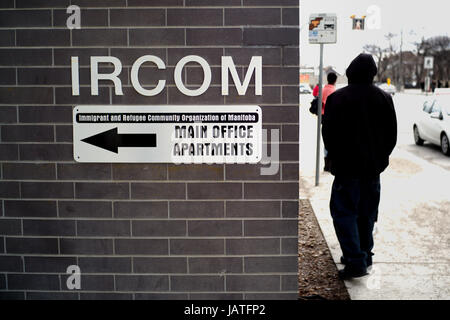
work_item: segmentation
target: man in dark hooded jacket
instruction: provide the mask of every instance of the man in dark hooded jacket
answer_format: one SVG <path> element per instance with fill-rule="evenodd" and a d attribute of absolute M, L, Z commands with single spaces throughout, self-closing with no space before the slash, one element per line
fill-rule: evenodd
<path fill-rule="evenodd" d="M 396 144 L 397 138 L 397 125 L 395 109 L 391 96 L 372 84 L 373 80 L 378 71 L 374 60 L 371 55 L 362 54 L 353 60 L 346 72 L 349 83 L 347 87 L 340 89 L 328 97 L 325 110 L 322 132 L 324 142 L 330 160 L 331 172 L 335 177 L 332 189 L 330 204 L 330 209 L 335 229 L 343 254 L 341 261 L 345 264 L 345 268 L 339 272 L 342 279 L 346 279 L 367 275 L 367 269 L 372 263 L 373 238 L 372 234 L 374 225 L 377 219 L 380 196 L 380 174 L 385 170 L 389 163 L 389 157 Z"/>

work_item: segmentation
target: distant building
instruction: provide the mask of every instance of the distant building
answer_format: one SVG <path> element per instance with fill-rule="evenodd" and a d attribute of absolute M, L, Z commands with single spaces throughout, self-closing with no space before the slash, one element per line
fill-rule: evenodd
<path fill-rule="evenodd" d="M 300 69 L 300 83 L 306 83 L 313 87 L 319 82 L 319 68 L 317 67 L 302 66 Z M 323 81 L 326 85 L 326 77 L 330 72 L 334 72 L 338 76 L 337 80 L 337 84 L 347 84 L 348 80 L 346 76 L 341 74 L 335 70 L 334 66 L 328 66 L 323 68 Z"/>

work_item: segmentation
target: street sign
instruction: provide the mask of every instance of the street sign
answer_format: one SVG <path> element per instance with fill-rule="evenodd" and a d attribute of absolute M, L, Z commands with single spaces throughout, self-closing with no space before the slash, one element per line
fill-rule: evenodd
<path fill-rule="evenodd" d="M 309 43 L 314 44 L 329 44 L 337 42 L 337 16 L 334 14 L 328 14 L 310 14 L 309 35 Z"/>
<path fill-rule="evenodd" d="M 260 106 L 250 105 L 228 106 L 122 106 L 112 105 L 100 106 L 76 106 L 73 111 L 74 158 L 77 162 L 118 163 L 257 163 L 261 160 L 262 140 L 262 114 Z"/>
<path fill-rule="evenodd" d="M 364 30 L 365 28 L 365 18 L 353 18 L 353 30 Z"/>
<path fill-rule="evenodd" d="M 430 56 L 428 56 L 424 58 L 424 69 L 433 69 L 434 61 L 434 57 Z"/>
<path fill-rule="evenodd" d="M 311 14 L 309 22 L 309 44 L 320 44 L 320 54 L 319 77 L 319 89 L 318 100 L 322 102 L 323 68 L 323 60 L 324 44 L 332 44 L 337 42 L 337 18 L 336 14 L 323 13 L 319 14 Z M 322 115 L 319 111 L 317 119 L 317 136 L 316 159 L 316 180 L 315 185 L 318 186 L 320 173 L 319 171 L 320 161 L 320 152 L 321 130 Z"/>

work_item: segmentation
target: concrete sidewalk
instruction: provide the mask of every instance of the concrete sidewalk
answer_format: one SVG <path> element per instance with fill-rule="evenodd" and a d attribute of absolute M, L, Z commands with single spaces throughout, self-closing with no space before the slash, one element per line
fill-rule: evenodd
<path fill-rule="evenodd" d="M 345 282 L 352 299 L 450 299 L 450 187 L 450 171 L 421 159 L 415 156 L 403 148 L 397 148 L 392 155 L 390 166 L 382 176 L 382 192 L 379 217 L 375 232 L 374 265 L 370 274 L 365 277 Z M 333 176 L 322 172 L 320 186 L 314 188 L 314 161 L 315 139 L 310 136 L 315 124 L 309 121 L 310 114 L 302 107 L 301 115 L 303 122 L 300 135 L 307 138 L 303 139 L 300 152 L 301 160 L 301 182 L 300 192 L 301 198 L 309 198 L 334 259 L 339 269 L 343 267 L 339 262 L 341 251 L 334 230 L 329 210 L 329 200 Z"/>

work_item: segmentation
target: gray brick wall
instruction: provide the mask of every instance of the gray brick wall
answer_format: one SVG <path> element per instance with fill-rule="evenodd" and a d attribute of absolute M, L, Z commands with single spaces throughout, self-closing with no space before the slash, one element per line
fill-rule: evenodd
<path fill-rule="evenodd" d="M 0 298 L 9 299 L 297 299 L 298 130 L 298 0 L 2 0 L 0 7 Z M 72 138 L 72 109 L 75 104 L 248 104 L 259 104 L 263 111 L 264 128 L 280 130 L 280 171 L 272 176 L 260 176 L 260 165 L 91 164 L 78 164 L 73 161 Z M 253 87 L 242 98 L 232 86 L 229 96 L 222 96 L 220 88 L 220 62 L 223 55 L 232 56 L 242 77 L 253 55 L 263 55 L 263 96 L 255 96 Z M 178 59 L 189 54 L 201 55 L 212 67 L 212 86 L 201 97 L 186 97 L 174 86 L 173 71 Z M 123 63 L 122 79 L 124 96 L 115 96 L 111 82 L 100 82 L 98 97 L 90 95 L 89 57 L 95 55 L 111 55 L 119 58 Z M 139 96 L 132 87 L 129 76 L 132 63 L 143 54 L 156 54 L 167 64 L 166 72 L 145 66 L 141 72 L 142 84 L 153 84 L 158 79 L 167 79 L 167 86 L 161 94 L 153 97 Z M 70 58 L 73 54 L 80 57 L 80 96 L 71 96 Z M 67 30 L 65 10 L 71 3 L 81 6 L 81 30 Z M 66 288 L 67 267 L 74 264 L 81 267 L 81 290 L 72 291 Z M 195 87 L 202 79 L 201 68 L 190 65 L 185 68 L 186 83 Z"/>

